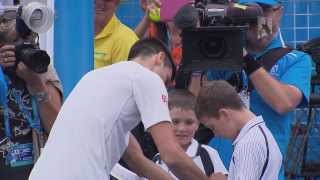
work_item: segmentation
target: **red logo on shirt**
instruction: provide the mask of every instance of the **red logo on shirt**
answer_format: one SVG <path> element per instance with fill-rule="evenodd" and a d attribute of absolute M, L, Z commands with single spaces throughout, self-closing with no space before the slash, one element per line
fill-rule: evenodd
<path fill-rule="evenodd" d="M 163 94 L 162 93 L 161 100 L 162 98 L 162 102 L 167 103 L 168 101 L 167 96 Z"/>

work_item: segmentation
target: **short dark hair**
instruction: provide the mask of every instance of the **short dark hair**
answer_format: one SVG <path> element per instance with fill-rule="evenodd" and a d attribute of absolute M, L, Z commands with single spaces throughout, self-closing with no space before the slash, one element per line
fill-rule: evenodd
<path fill-rule="evenodd" d="M 150 56 L 157 54 L 160 52 L 164 52 L 167 58 L 165 61 L 165 66 L 172 68 L 172 79 L 174 79 L 176 72 L 176 68 L 170 52 L 165 44 L 161 41 L 155 38 L 146 38 L 138 41 L 131 47 L 128 58 L 130 60 L 139 56 L 143 57 Z"/>
<path fill-rule="evenodd" d="M 235 88 L 225 81 L 220 80 L 218 81 L 212 81 L 202 87 L 198 96 L 197 99 L 195 110 L 198 119 L 199 119 L 205 116 L 210 117 L 219 117 L 219 110 L 223 108 L 228 108 L 236 110 L 240 110 L 244 108 L 245 106 L 243 102 L 237 92 Z"/>
<path fill-rule="evenodd" d="M 194 111 L 195 106 L 196 102 L 196 98 L 195 97 L 192 93 L 187 90 L 183 89 L 171 89 L 168 94 L 169 98 L 167 99 L 169 99 L 168 103 L 169 107 L 170 110 L 174 108 L 180 108 L 184 110 L 190 110 Z"/>

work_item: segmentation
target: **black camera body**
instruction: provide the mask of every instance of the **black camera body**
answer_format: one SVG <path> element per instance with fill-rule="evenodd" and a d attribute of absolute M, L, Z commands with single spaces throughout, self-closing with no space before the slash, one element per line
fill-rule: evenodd
<path fill-rule="evenodd" d="M 28 43 L 23 43 L 21 44 L 16 45 L 15 49 L 15 53 L 17 61 L 16 60 L 17 65 L 20 61 L 22 62 L 31 70 L 37 73 L 43 73 L 47 72 L 49 64 L 50 64 L 50 57 L 45 50 L 41 50 L 36 46 L 32 44 Z"/>
<path fill-rule="evenodd" d="M 182 61 L 176 79 L 176 88 L 186 88 L 192 72 L 196 71 L 217 70 L 225 70 L 240 71 L 243 67 L 243 49 L 246 45 L 246 35 L 249 25 L 260 23 L 259 17 L 262 17 L 263 11 L 259 5 L 254 5 L 246 6 L 238 4 L 226 2 L 227 1 L 215 1 L 215 3 L 208 2 L 205 0 L 197 0 L 194 5 L 199 15 L 200 27 L 188 28 L 183 29 L 182 34 Z"/>

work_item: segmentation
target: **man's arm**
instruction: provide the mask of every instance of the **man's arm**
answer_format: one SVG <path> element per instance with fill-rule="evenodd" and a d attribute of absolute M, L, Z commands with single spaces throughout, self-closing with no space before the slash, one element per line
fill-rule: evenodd
<path fill-rule="evenodd" d="M 278 113 L 280 114 L 284 114 L 295 109 L 301 101 L 303 96 L 300 90 L 294 86 L 285 84 L 283 84 L 275 79 L 270 75 L 268 73 L 265 69 L 261 68 L 260 68 L 254 72 L 250 75 L 250 78 L 255 88 L 259 94 L 268 105 Z"/>
<path fill-rule="evenodd" d="M 62 103 L 62 99 L 61 94 L 57 88 L 50 82 L 48 82 L 42 78 L 39 74 L 33 72 L 26 67 L 23 63 L 19 63 L 17 69 L 17 73 L 19 77 L 23 78 L 26 82 L 28 86 L 28 88 L 31 94 L 34 94 L 38 92 L 43 92 L 47 93 L 47 97 L 42 101 L 41 102 L 37 102 L 37 106 L 41 121 L 45 131 L 49 133 L 54 122 L 61 107 Z"/>
<path fill-rule="evenodd" d="M 197 167 L 190 157 L 188 157 L 184 151 L 179 145 L 175 138 L 173 131 L 172 126 L 169 122 L 161 122 L 157 124 L 152 126 L 148 130 L 151 134 L 160 153 L 161 158 L 168 166 L 171 171 L 180 179 L 188 180 L 192 180 L 196 179 L 199 180 L 208 179 L 204 173 Z"/>
<path fill-rule="evenodd" d="M 252 56 L 248 55 L 246 50 L 244 48 L 244 57 L 246 65 L 245 69 L 254 86 L 258 93 L 269 106 L 275 111 L 280 114 L 284 114 L 296 108 L 302 100 L 305 95 L 306 97 L 310 90 L 311 68 L 311 61 L 310 57 L 306 55 L 295 57 L 292 59 L 290 59 L 292 64 L 282 76 L 281 76 L 279 81 L 275 79 L 263 68 L 254 60 Z"/>
<path fill-rule="evenodd" d="M 124 159 L 129 166 L 134 172 L 140 176 L 141 176 L 145 177 L 151 180 L 164 180 L 168 179 L 169 180 L 173 179 L 171 176 L 164 171 L 157 165 L 145 157 L 137 141 L 134 136 L 130 134 L 129 144 L 123 156 Z"/>
<path fill-rule="evenodd" d="M 140 0 L 140 4 L 142 9 L 145 13 L 145 14 L 138 25 L 137 26 L 134 31 L 136 31 L 135 32 L 139 38 L 143 38 L 147 30 L 149 25 L 150 25 L 151 21 L 148 16 L 149 12 L 156 9 L 156 8 L 161 6 L 161 4 L 160 0 Z"/>

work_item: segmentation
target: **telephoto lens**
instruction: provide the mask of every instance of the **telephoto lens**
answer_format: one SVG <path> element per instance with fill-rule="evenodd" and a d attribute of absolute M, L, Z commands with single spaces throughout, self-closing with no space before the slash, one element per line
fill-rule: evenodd
<path fill-rule="evenodd" d="M 37 73 L 43 73 L 47 72 L 49 64 L 50 64 L 50 58 L 46 51 L 38 49 L 38 48 L 31 44 L 25 43 L 17 45 L 16 46 L 16 50 L 15 50 L 17 62 L 23 62 L 28 68 Z"/>

